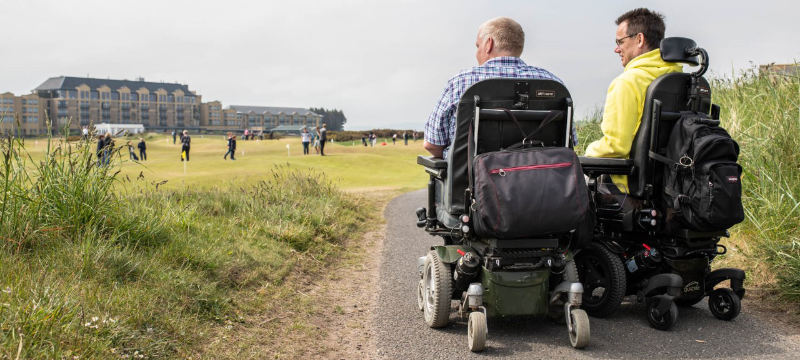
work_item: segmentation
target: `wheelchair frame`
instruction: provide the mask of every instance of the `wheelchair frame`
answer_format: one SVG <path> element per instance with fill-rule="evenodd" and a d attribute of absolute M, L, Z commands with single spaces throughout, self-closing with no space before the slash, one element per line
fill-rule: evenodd
<path fill-rule="evenodd" d="M 580 158 L 584 171 L 590 177 L 589 184 L 592 199 L 596 201 L 599 175 L 628 175 L 631 182 L 631 195 L 643 201 L 643 208 L 626 212 L 611 208 L 598 208 L 594 235 L 596 244 L 583 254 L 576 253 L 576 259 L 585 285 L 584 306 L 591 315 L 603 317 L 616 311 L 622 299 L 620 295 L 635 295 L 636 301 L 646 303 L 646 314 L 651 326 L 661 330 L 672 328 L 677 320 L 677 308 L 674 304 L 691 306 L 708 296 L 712 313 L 720 319 L 731 320 L 738 315 L 745 290 L 742 285 L 746 275 L 743 270 L 727 268 L 710 271 L 710 264 L 716 256 L 726 253 L 726 248 L 718 243 L 721 237 L 729 237 L 727 230 L 700 232 L 682 229 L 672 234 L 658 234 L 658 225 L 664 218 L 653 202 L 654 190 L 660 183 L 653 154 L 660 152 L 658 145 L 666 142 L 667 132 L 682 115 L 677 111 L 664 111 L 666 96 L 659 99 L 659 86 L 669 87 L 687 78 L 687 74 L 666 74 L 656 79 L 648 88 L 642 122 L 634 140 L 631 159 Z M 660 43 L 664 61 L 685 63 L 701 67 L 698 71 L 688 74 L 687 92 L 674 97 L 669 106 L 681 110 L 679 97 L 686 97 L 686 107 L 696 113 L 710 109 L 711 118 L 719 120 L 719 107 L 710 103 L 710 87 L 702 76 L 708 68 L 708 54 L 692 40 L 683 38 L 667 38 Z M 605 270 L 605 283 L 591 277 L 593 271 Z M 606 286 L 598 301 L 593 292 L 599 283 Z M 720 283 L 730 279 L 731 289 L 713 289 Z M 652 264 L 641 271 L 636 256 L 644 263 L 647 256 Z M 614 280 L 621 272 L 626 278 Z"/>
<path fill-rule="evenodd" d="M 431 235 L 445 237 L 445 246 L 433 246 L 427 256 L 418 258 L 420 280 L 417 291 L 419 308 L 423 311 L 426 322 L 430 327 L 441 327 L 447 324 L 450 306 L 441 305 L 452 300 L 459 300 L 458 314 L 462 317 L 469 317 L 468 330 L 469 349 L 473 351 L 483 351 L 487 332 L 486 316 L 510 315 L 561 316 L 551 310 L 562 307 L 572 347 L 584 348 L 589 342 L 589 322 L 585 312 L 580 308 L 583 288 L 578 281 L 571 255 L 559 248 L 559 237 L 555 236 L 517 240 L 483 239 L 474 234 L 471 217 L 469 188 L 464 193 L 462 213 L 458 215 L 455 224 L 449 214 L 441 215 L 437 208 L 437 186 L 444 190 L 446 178 L 454 175 L 448 172 L 448 161 L 419 155 L 418 162 L 429 175 L 427 208 L 417 208 L 418 225 Z M 521 118 L 532 117 L 541 121 L 551 110 L 531 110 L 528 106 L 536 104 L 531 98 L 542 93 L 536 91 L 549 91 L 546 96 L 555 97 L 556 93 L 566 94 L 558 103 L 567 114 L 561 145 L 571 148 L 571 129 L 573 117 L 572 101 L 563 85 L 552 81 L 525 79 L 490 79 L 478 82 L 464 93 L 459 109 L 456 139 L 463 141 L 473 136 L 475 151 L 480 147 L 479 136 L 482 118 L 508 117 L 499 107 L 507 107 Z M 454 289 L 465 263 L 475 258 L 483 260 L 474 279 L 466 288 Z M 517 263 L 501 265 L 501 260 L 506 261 L 505 254 L 512 252 L 529 256 L 520 260 L 539 259 L 535 268 L 510 270 Z M 465 99 L 472 99 L 471 118 L 463 120 L 468 109 L 461 109 Z M 479 95 L 482 85 L 491 91 L 490 100 L 482 100 Z M 473 134 L 465 134 L 463 130 L 474 119 Z M 498 105 L 491 109 L 482 108 L 481 104 Z M 452 161 L 455 151 L 452 146 L 448 158 Z M 475 154 L 468 151 L 467 161 L 471 161 Z M 511 83 L 515 85 L 512 93 L 508 88 Z M 468 174 L 461 174 L 471 181 Z"/>

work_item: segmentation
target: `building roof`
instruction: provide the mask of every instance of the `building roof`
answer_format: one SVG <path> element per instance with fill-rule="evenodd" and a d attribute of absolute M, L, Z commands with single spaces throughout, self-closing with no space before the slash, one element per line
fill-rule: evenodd
<path fill-rule="evenodd" d="M 273 114 L 277 114 L 282 112 L 285 114 L 292 114 L 296 112 L 300 115 L 304 115 L 321 116 L 305 108 L 277 107 L 256 106 L 236 105 L 231 105 L 225 108 L 228 109 L 233 109 L 237 111 L 237 113 L 247 113 L 254 112 L 258 114 L 268 113 Z"/>
<path fill-rule="evenodd" d="M 186 85 L 174 83 L 149 82 L 133 80 L 125 80 L 103 79 L 72 77 L 61 76 L 50 78 L 36 88 L 34 91 L 63 90 L 72 90 L 84 84 L 93 89 L 97 89 L 105 85 L 114 90 L 124 87 L 128 87 L 132 92 L 144 87 L 150 92 L 154 92 L 159 89 L 163 89 L 169 93 L 179 90 L 183 91 L 185 95 L 190 96 L 196 95 Z"/>

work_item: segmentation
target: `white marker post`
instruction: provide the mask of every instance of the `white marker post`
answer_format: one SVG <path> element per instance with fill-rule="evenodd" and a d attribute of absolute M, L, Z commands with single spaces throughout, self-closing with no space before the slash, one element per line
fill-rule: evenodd
<path fill-rule="evenodd" d="M 286 145 L 287 151 L 287 156 L 290 156 L 290 145 L 288 144 Z"/>

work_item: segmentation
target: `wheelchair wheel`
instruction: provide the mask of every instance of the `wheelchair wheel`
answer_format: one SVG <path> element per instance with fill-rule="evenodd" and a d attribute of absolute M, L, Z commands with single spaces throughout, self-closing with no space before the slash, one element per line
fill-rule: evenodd
<path fill-rule="evenodd" d="M 573 327 L 573 331 L 569 333 L 570 342 L 573 347 L 579 349 L 583 349 L 588 345 L 590 337 L 590 327 L 587 313 L 582 309 L 573 309 L 570 314 Z"/>
<path fill-rule="evenodd" d="M 450 265 L 443 262 L 439 257 L 435 251 L 430 251 L 426 257 L 425 268 L 423 275 L 424 293 L 424 304 L 423 313 L 426 324 L 432 328 L 438 328 L 446 326 L 449 318 L 450 306 L 452 290 Z"/>
<path fill-rule="evenodd" d="M 574 257 L 578 272 L 579 278 L 584 287 L 581 307 L 590 315 L 596 317 L 605 317 L 617 311 L 624 297 L 626 289 L 626 274 L 620 258 L 598 242 L 593 241 L 589 247 L 578 252 Z"/>
<path fill-rule="evenodd" d="M 741 302 L 738 296 L 729 288 L 720 288 L 713 291 L 709 296 L 709 307 L 713 315 L 719 319 L 729 321 L 737 317 L 741 310 Z"/>
<path fill-rule="evenodd" d="M 674 301 L 671 303 L 668 312 L 659 316 L 655 316 L 655 310 L 658 305 L 659 301 L 653 301 L 646 304 L 646 312 L 648 321 L 653 328 L 664 331 L 668 330 L 674 326 L 678 319 L 678 309 Z"/>
<path fill-rule="evenodd" d="M 417 296 L 418 310 L 423 312 L 425 304 L 424 291 L 425 293 L 424 287 L 424 283 L 422 279 L 418 282 Z"/>
<path fill-rule="evenodd" d="M 475 352 L 483 351 L 485 347 L 488 330 L 486 317 L 484 313 L 478 311 L 470 313 L 468 323 L 468 343 L 470 351 Z"/>

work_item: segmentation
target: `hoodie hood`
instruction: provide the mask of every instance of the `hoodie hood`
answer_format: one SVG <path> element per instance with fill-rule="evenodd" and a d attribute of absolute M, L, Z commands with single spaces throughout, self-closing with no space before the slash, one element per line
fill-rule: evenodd
<path fill-rule="evenodd" d="M 683 66 L 678 63 L 665 62 L 661 57 L 660 49 L 656 49 L 639 56 L 630 61 L 625 67 L 624 72 L 626 73 L 632 70 L 638 70 L 646 72 L 651 76 L 655 78 L 668 73 L 677 72 L 682 72 Z"/>

